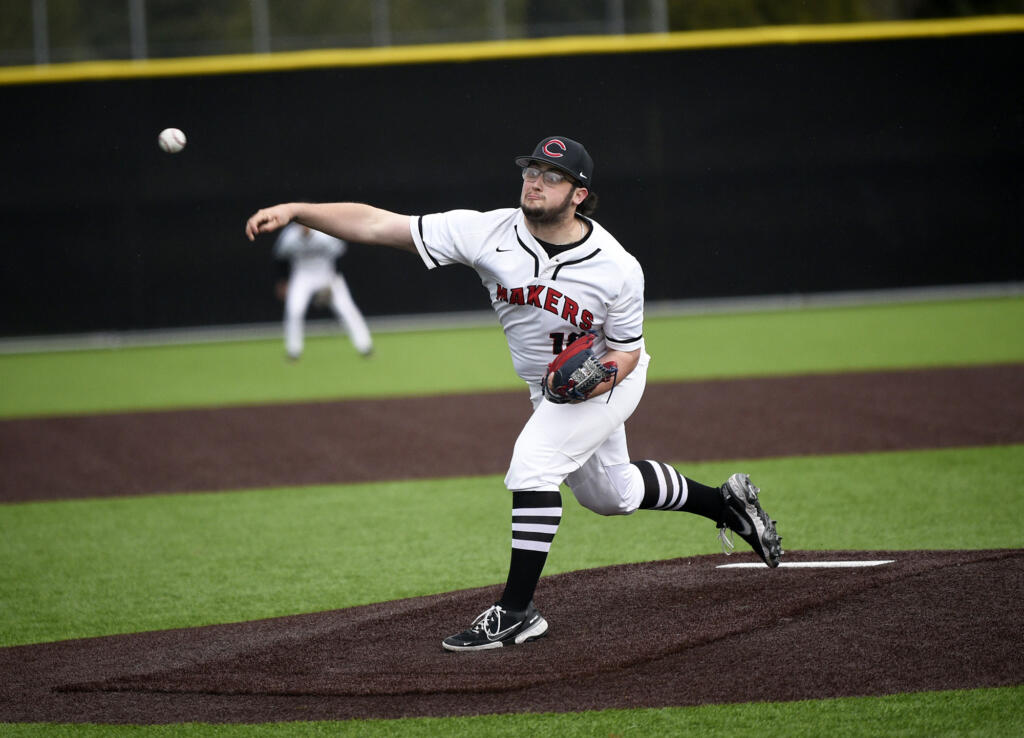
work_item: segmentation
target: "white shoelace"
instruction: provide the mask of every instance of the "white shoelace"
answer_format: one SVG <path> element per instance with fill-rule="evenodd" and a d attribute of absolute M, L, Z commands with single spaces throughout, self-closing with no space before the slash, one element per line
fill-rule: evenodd
<path fill-rule="evenodd" d="M 732 531 L 727 527 L 722 527 L 718 529 L 718 537 L 721 543 L 723 553 L 727 556 L 731 554 L 735 548 L 733 540 L 729 535 Z"/>
<path fill-rule="evenodd" d="M 488 635 L 492 635 L 496 632 L 501 621 L 500 617 L 503 610 L 498 604 L 492 606 L 479 616 L 475 622 L 472 629 L 478 631 L 482 632 Z M 493 614 L 495 622 L 495 628 L 488 630 L 488 624 Z"/>

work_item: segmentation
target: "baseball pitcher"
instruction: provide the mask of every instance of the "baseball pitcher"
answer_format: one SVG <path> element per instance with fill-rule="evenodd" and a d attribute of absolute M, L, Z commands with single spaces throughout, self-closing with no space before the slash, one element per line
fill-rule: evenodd
<path fill-rule="evenodd" d="M 644 277 L 640 263 L 592 217 L 596 204 L 593 160 L 581 143 L 560 135 L 541 140 L 531 153 L 514 159 L 523 176 L 519 207 L 488 211 L 458 210 L 415 216 L 403 215 L 357 203 L 290 203 L 259 210 L 246 223 L 249 240 L 295 221 L 347 240 L 394 247 L 416 253 L 427 269 L 460 263 L 476 270 L 505 332 L 515 370 L 528 386 L 534 411 L 517 438 L 504 484 L 512 494 L 512 535 L 510 567 L 502 598 L 482 612 L 466 630 L 442 640 L 449 651 L 473 651 L 527 643 L 547 634 L 548 624 L 534 605 L 534 593 L 563 514 L 560 486 L 564 481 L 580 504 L 601 515 L 630 515 L 639 509 L 688 512 L 714 520 L 727 554 L 733 545 L 728 531 L 737 532 L 770 567 L 777 567 L 783 552 L 775 524 L 759 504 L 759 491 L 746 474 L 734 474 L 721 486 L 707 486 L 681 475 L 675 468 L 655 460 L 630 460 L 624 424 L 643 396 L 649 359 L 643 339 Z"/>

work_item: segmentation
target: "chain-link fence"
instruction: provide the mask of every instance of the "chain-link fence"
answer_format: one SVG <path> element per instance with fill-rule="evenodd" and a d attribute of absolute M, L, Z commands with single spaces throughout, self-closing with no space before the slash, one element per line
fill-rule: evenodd
<path fill-rule="evenodd" d="M 0 65 L 29 65 L 104 59 L 138 59 L 301 50 L 514 39 L 550 36 L 641 33 L 783 24 L 855 22 L 1024 12 L 1023 0 L 546 0 L 285 0 L 0 0 Z"/>

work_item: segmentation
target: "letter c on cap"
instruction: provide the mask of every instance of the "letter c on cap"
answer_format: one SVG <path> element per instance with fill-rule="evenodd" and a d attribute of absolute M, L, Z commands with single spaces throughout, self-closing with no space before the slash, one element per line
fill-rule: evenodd
<path fill-rule="evenodd" d="M 556 139 L 552 139 L 545 144 L 542 151 L 548 156 L 552 158 L 561 158 L 565 154 L 550 150 L 553 145 L 559 147 L 564 153 L 567 149 L 566 145 L 560 140 Z"/>

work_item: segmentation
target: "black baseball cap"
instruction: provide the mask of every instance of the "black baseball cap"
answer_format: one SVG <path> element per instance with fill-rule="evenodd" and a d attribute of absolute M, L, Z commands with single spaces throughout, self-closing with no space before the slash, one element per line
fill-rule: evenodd
<path fill-rule="evenodd" d="M 569 175 L 588 189 L 591 185 L 593 170 L 593 160 L 582 144 L 572 139 L 562 136 L 549 136 L 538 143 L 532 155 L 516 157 L 515 162 L 520 167 L 529 166 L 531 162 L 543 162 Z"/>

